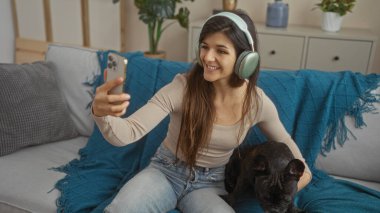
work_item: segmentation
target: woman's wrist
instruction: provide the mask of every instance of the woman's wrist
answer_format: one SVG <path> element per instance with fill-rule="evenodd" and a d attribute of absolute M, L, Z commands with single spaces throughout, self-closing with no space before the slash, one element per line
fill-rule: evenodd
<path fill-rule="evenodd" d="M 304 188 L 307 184 L 309 184 L 312 178 L 312 176 L 310 172 L 309 171 L 305 171 L 298 182 L 297 187 L 298 187 L 298 191 L 299 191 Z"/>

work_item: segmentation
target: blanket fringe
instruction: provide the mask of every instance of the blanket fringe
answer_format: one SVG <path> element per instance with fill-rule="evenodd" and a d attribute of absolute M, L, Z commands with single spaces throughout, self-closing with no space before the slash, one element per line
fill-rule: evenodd
<path fill-rule="evenodd" d="M 348 109 L 346 113 L 334 122 L 331 122 L 328 126 L 325 137 L 324 137 L 321 149 L 321 154 L 324 156 L 333 149 L 336 149 L 336 142 L 342 147 L 348 138 L 348 133 L 356 140 L 357 138 L 353 133 L 346 125 L 345 120 L 345 116 L 353 117 L 355 124 L 355 128 L 361 128 L 367 126 L 363 118 L 363 113 L 369 113 L 376 114 L 378 113 L 374 103 L 380 103 L 380 94 L 373 94 L 372 91 L 380 86 L 380 77 L 376 76 L 373 78 L 368 78 L 367 83 L 371 86 L 363 94 L 362 96 L 357 99 L 354 103 L 351 108 Z"/>
<path fill-rule="evenodd" d="M 57 167 L 50 168 L 50 170 L 56 171 L 57 172 L 61 172 L 66 174 L 66 176 L 60 180 L 55 184 L 54 188 L 60 191 L 61 192 L 61 196 L 57 199 L 56 200 L 57 212 L 73 212 L 71 206 L 67 197 L 70 196 L 71 191 L 72 191 L 69 186 L 70 181 L 72 178 L 72 176 L 76 176 L 78 173 L 78 168 L 83 168 L 90 167 L 92 163 L 90 162 L 86 162 L 87 154 L 84 149 L 80 149 L 79 151 L 79 155 L 81 160 L 77 159 L 73 159 L 68 163 L 64 165 Z"/>

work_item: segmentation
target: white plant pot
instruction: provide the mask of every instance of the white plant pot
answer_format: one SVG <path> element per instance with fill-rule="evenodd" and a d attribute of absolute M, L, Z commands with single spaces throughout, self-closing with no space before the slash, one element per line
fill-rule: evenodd
<path fill-rule="evenodd" d="M 340 30 L 343 18 L 343 17 L 338 14 L 340 13 L 330 12 L 324 12 L 323 15 L 322 22 L 321 26 L 324 31 L 331 32 L 336 32 Z"/>

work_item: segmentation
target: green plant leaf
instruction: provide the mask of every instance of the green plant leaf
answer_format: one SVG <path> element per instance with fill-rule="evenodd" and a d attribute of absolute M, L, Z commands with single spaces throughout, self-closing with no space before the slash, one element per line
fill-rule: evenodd
<path fill-rule="evenodd" d="M 178 12 L 177 18 L 179 22 L 179 24 L 183 27 L 187 29 L 189 24 L 189 16 L 190 12 L 187 8 L 183 7 L 179 9 L 179 14 Z"/>
<path fill-rule="evenodd" d="M 134 0 L 135 5 L 139 10 L 138 14 L 141 21 L 147 25 L 148 29 L 149 44 L 151 53 L 156 53 L 159 42 L 163 32 L 168 27 L 174 23 L 171 23 L 165 26 L 164 25 L 165 20 L 172 19 L 178 21 L 181 27 L 188 29 L 190 11 L 185 7 L 180 8 L 176 14 L 176 3 L 182 3 L 182 0 Z M 186 1 L 195 1 L 193 0 L 183 0 Z"/>
<path fill-rule="evenodd" d="M 151 4 L 152 10 L 152 16 L 154 16 L 154 15 L 160 18 L 170 19 L 174 18 L 174 16 L 176 4 L 174 1 L 162 0 L 151 0 L 152 2 L 156 2 Z"/>
<path fill-rule="evenodd" d="M 321 0 L 321 2 L 314 5 L 318 8 L 322 10 L 320 11 L 327 12 L 334 12 L 338 13 L 342 16 L 346 15 L 348 11 L 349 12 L 352 12 L 352 10 L 355 5 L 356 0 Z"/>

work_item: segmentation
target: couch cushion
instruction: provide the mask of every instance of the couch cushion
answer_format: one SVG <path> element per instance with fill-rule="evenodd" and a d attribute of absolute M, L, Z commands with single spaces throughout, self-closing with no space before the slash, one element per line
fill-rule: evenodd
<path fill-rule="evenodd" d="M 0 64 L 0 152 L 0 156 L 8 154 L 27 146 L 36 145 L 75 137 L 77 132 L 73 122 L 68 115 L 68 111 L 57 85 L 56 76 L 53 63 L 39 62 L 31 64 L 24 64 L 20 65 L 14 64 Z"/>
<path fill-rule="evenodd" d="M 380 103 L 375 103 L 374 105 L 377 109 L 378 114 L 370 113 L 363 113 L 363 118 L 367 125 L 365 128 L 355 128 L 353 120 L 348 117 L 345 118 L 347 126 L 352 132 L 356 138 L 350 137 L 341 148 L 338 146 L 335 150 L 331 150 L 325 157 L 321 155 L 317 158 L 316 165 L 317 167 L 333 175 L 354 179 L 376 182 L 380 183 L 380 168 L 379 170 L 380 160 L 379 156 L 380 148 L 380 127 L 379 123 L 380 119 Z M 380 87 L 372 93 L 380 94 Z"/>
<path fill-rule="evenodd" d="M 57 73 L 58 85 L 64 96 L 67 101 L 70 115 L 79 133 L 83 136 L 90 136 L 93 129 L 94 122 L 90 115 L 90 110 L 89 105 L 92 101 L 93 89 L 91 85 L 96 75 L 99 75 L 100 71 L 96 50 L 87 48 L 69 46 L 65 46 L 57 44 L 50 44 L 46 56 L 46 61 L 52 62 L 57 68 Z"/>
<path fill-rule="evenodd" d="M 0 212 L 20 212 L 22 209 L 30 212 L 56 212 L 56 200 L 59 195 L 59 190 L 53 190 L 57 181 L 65 176 L 66 174 L 51 170 L 49 168 L 58 167 L 67 163 L 74 158 L 78 157 L 78 150 L 83 147 L 88 139 L 85 137 L 77 137 L 72 139 L 68 140 L 31 147 L 23 149 L 18 152 L 8 155 L 0 157 Z"/>

